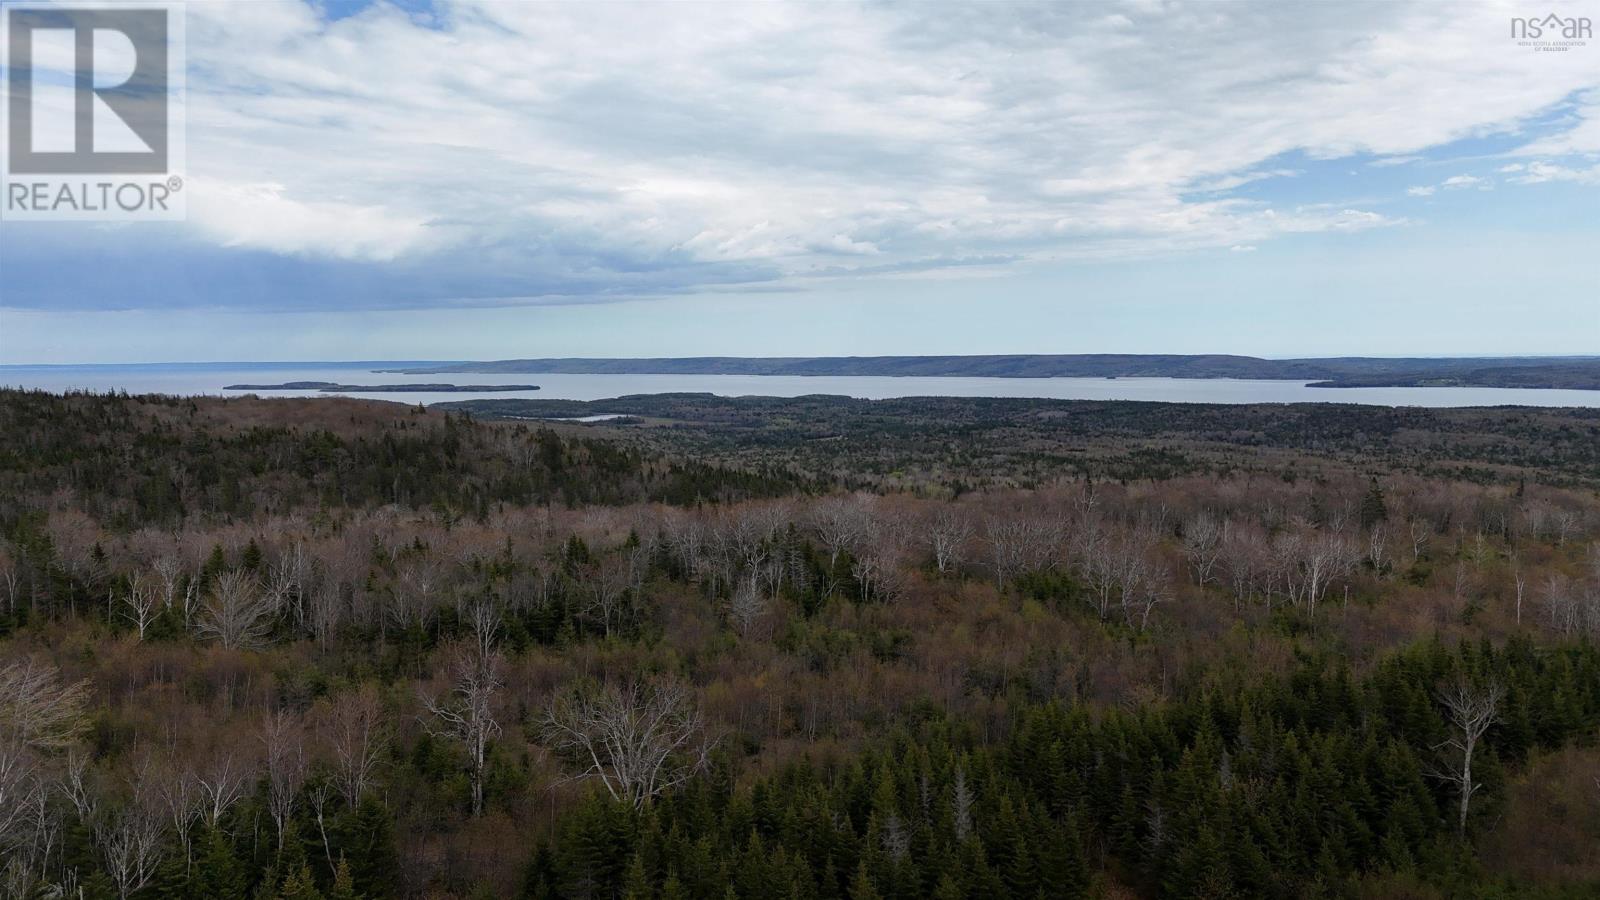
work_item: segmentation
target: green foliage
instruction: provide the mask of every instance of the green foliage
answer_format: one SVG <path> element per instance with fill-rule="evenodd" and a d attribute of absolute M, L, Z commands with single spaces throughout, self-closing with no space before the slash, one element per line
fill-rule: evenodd
<path fill-rule="evenodd" d="M 1449 787 L 1425 777 L 1440 761 L 1435 752 L 1449 728 L 1432 696 L 1437 685 L 1461 676 L 1512 684 L 1532 726 L 1492 729 L 1476 761 L 1484 783 L 1473 821 L 1491 820 L 1502 787 L 1501 764 L 1590 732 L 1600 720 L 1600 650 L 1587 644 L 1546 651 L 1515 641 L 1502 649 L 1466 643 L 1453 652 L 1428 642 L 1384 661 L 1370 676 L 1357 679 L 1330 658 L 1305 657 L 1288 677 L 1264 681 L 1244 670 L 1226 671 L 1173 702 L 1124 712 L 1046 702 L 1023 708 L 1005 742 L 985 745 L 969 730 L 936 716 L 896 734 L 859 758 L 795 764 L 742 790 L 701 782 L 641 814 L 593 793 L 561 822 L 556 839 L 534 859 L 541 884 L 573 896 L 645 896 L 681 884 L 694 896 L 992 897 L 1088 897 L 1103 876 L 1090 867 L 1090 846 L 1108 849 L 1117 877 L 1151 894 L 1178 897 L 1301 897 L 1387 872 L 1420 872 L 1425 879 L 1447 880 L 1455 867 Z M 956 811 L 958 770 L 974 795 L 971 832 L 962 839 Z"/>

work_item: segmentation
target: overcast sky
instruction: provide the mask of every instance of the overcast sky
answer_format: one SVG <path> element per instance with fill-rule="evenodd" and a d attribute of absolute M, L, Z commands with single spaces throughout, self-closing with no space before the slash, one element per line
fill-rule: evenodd
<path fill-rule="evenodd" d="M 365 2 L 258 1 L 187 4 L 188 221 L 176 224 L 0 224 L 0 362 L 499 358 L 521 356 L 823 355 L 876 353 L 1233 352 L 1259 355 L 1600 353 L 1600 40 L 1562 53 L 1536 52 L 1510 38 L 1513 15 L 1600 16 L 1600 2 L 1167 3 L 1159 1 L 1035 4 Z"/>

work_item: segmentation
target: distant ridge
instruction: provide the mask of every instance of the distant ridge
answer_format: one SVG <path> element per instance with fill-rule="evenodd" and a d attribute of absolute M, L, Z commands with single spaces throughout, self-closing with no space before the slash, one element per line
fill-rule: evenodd
<path fill-rule="evenodd" d="M 1474 386 L 1600 389 L 1600 357 L 1400 358 L 1344 357 L 1273 360 L 1235 355 L 1044 354 L 1040 355 L 991 355 L 799 357 L 573 358 L 516 359 L 377 371 L 412 375 L 468 373 L 485 374 L 716 374 L 727 375 L 991 377 L 1022 378 L 1059 377 L 1123 377 L 1224 378 L 1308 381 L 1319 387 L 1390 386 Z"/>

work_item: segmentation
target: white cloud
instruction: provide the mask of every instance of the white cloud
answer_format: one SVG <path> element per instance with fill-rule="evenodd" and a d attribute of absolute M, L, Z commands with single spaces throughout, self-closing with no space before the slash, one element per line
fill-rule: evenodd
<path fill-rule="evenodd" d="M 1514 184 L 1534 184 L 1550 182 L 1567 182 L 1590 186 L 1600 185 L 1600 162 L 1586 167 L 1569 167 L 1541 161 L 1528 164 L 1524 173 L 1509 179 Z"/>
<path fill-rule="evenodd" d="M 1436 189 L 1434 186 L 1414 186 L 1407 189 L 1407 194 L 1411 196 L 1423 197 L 1430 196 L 1435 193 Z"/>
<path fill-rule="evenodd" d="M 1512 154 L 1518 156 L 1557 157 L 1578 154 L 1600 154 L 1600 87 L 1582 92 L 1574 104 L 1564 128 L 1519 147 Z"/>
<path fill-rule="evenodd" d="M 427 221 L 396 214 L 383 208 L 333 201 L 307 202 L 289 198 L 281 184 L 221 184 L 193 178 L 188 185 L 194 199 L 190 207 L 189 221 L 207 236 L 225 246 L 263 249 L 282 254 L 377 262 L 390 261 L 423 248 L 440 235 L 430 235 Z"/>
<path fill-rule="evenodd" d="M 421 263 L 450 271 L 462 297 L 536 296 L 530 272 L 576 295 L 694 289 L 705 285 L 812 277 L 820 272 L 903 273 L 998 259 L 988 269 L 1041 260 L 1148 256 L 1190 249 L 1252 247 L 1286 233 L 1350 232 L 1404 221 L 1342 204 L 1310 208 L 1228 196 L 1255 180 L 1301 177 L 1280 162 L 1290 154 L 1319 160 L 1374 153 L 1374 166 L 1400 165 L 1451 139 L 1509 130 L 1600 80 L 1577 54 L 1525 54 L 1505 42 L 1502 10 L 1418 1 L 1386 5 L 1381 21 L 1332 4 L 1089 5 L 565 4 L 438 0 L 440 28 L 427 28 L 387 3 L 330 25 L 301 2 L 190 3 L 188 16 L 190 201 L 195 232 L 222 245 L 341 260 Z"/>

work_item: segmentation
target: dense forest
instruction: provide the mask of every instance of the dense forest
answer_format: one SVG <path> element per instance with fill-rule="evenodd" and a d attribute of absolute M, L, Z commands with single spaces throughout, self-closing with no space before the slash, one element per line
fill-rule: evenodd
<path fill-rule="evenodd" d="M 888 491 L 986 487 L 1038 487 L 1073 478 L 1135 480 L 1199 474 L 1269 473 L 1288 478 L 1389 471 L 1492 484 L 1524 479 L 1579 486 L 1600 486 L 1600 410 L 1519 408 L 1426 409 L 1321 403 L 1241 405 L 948 397 L 865 400 L 819 394 L 795 398 L 719 397 L 708 394 L 657 394 L 588 401 L 497 399 L 450 402 L 440 407 L 515 421 L 552 416 L 626 415 L 629 426 L 644 426 L 638 445 L 737 465 L 782 468 L 857 488 Z M 632 429 L 599 428 L 610 437 L 627 440 Z"/>
<path fill-rule="evenodd" d="M 283 400 L 60 395 L 0 394 L 0 890 L 13 897 L 375 898 L 432 896 L 633 898 L 1212 897 L 1589 897 L 1600 891 L 1600 418 L 1578 410 L 1397 410 L 1347 406 L 1231 408 L 1031 401 L 651 398 L 437 408 L 333 398 Z M 630 414 L 626 425 L 538 424 L 572 410 Z"/>

